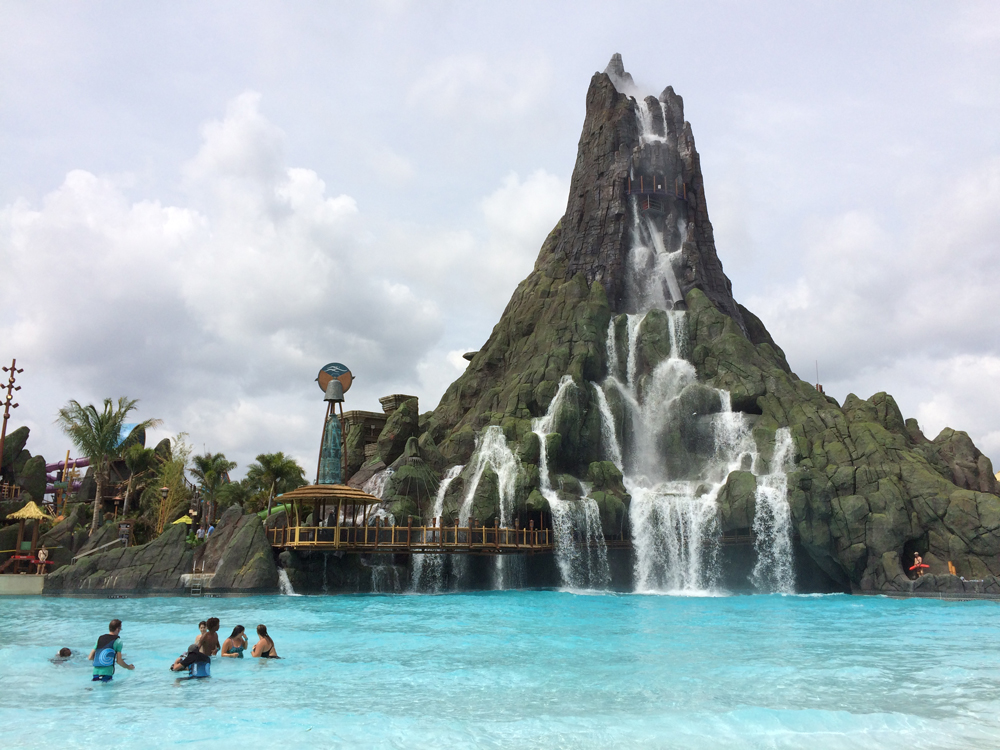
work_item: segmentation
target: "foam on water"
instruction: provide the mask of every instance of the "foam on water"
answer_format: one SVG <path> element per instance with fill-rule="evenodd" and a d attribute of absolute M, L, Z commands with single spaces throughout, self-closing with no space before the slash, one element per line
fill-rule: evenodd
<path fill-rule="evenodd" d="M 808 748 L 812 750 L 941 748 L 975 750 L 1000 746 L 1000 620 L 992 602 L 899 601 L 878 597 L 576 595 L 556 592 L 494 592 L 411 597 L 383 596 L 101 599 L 5 597 L 0 680 L 17 688 L 0 705 L 4 747 L 94 748 L 111 747 L 239 749 L 251 747 L 483 748 Z M 266 624 L 282 660 L 214 659 L 210 680 L 180 680 L 167 667 L 196 636 L 198 620 L 219 616 L 226 635 L 235 624 Z M 117 673 L 112 684 L 92 684 L 86 655 L 113 616 L 123 619 L 124 656 L 136 669 Z M 64 645 L 78 655 L 63 665 L 48 661 Z"/>

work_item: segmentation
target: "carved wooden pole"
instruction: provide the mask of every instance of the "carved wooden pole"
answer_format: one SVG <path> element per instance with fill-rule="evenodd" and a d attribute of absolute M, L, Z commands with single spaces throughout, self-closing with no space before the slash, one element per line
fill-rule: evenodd
<path fill-rule="evenodd" d="M 8 383 L 5 388 L 7 392 L 4 401 L 4 411 L 2 421 L 2 427 L 0 427 L 0 468 L 2 468 L 7 423 L 10 415 L 10 409 L 19 407 L 18 403 L 11 403 L 13 393 L 22 388 L 14 385 L 17 374 L 22 373 L 23 369 L 16 369 L 16 359 L 12 359 L 12 363 L 10 367 L 3 367 L 1 371 L 9 373 Z M 4 387 L 0 387 L 2 391 Z"/>

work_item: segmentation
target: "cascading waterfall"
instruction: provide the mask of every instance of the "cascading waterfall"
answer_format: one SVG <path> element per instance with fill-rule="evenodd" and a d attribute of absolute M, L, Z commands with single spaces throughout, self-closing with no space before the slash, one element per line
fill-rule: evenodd
<path fill-rule="evenodd" d="M 472 458 L 473 472 L 459 511 L 459 526 L 467 526 L 471 516 L 473 500 L 485 470 L 488 466 L 497 474 L 498 481 L 500 521 L 501 525 L 507 525 L 513 514 L 515 484 L 519 462 L 508 446 L 502 430 L 498 425 L 491 425 L 485 429 L 477 441 L 477 446 Z"/>
<path fill-rule="evenodd" d="M 499 507 L 499 525 L 505 527 L 512 525 L 515 497 L 515 485 L 520 462 L 508 446 L 502 429 L 495 424 L 486 428 L 477 440 L 477 446 L 472 458 L 473 472 L 459 511 L 459 526 L 468 526 L 476 491 L 487 467 L 492 468 L 498 479 Z M 524 561 L 522 556 L 497 555 L 495 559 L 494 586 L 498 589 L 512 588 L 523 584 L 524 576 Z M 456 578 L 460 577 L 466 567 L 466 560 L 458 561 Z"/>
<path fill-rule="evenodd" d="M 415 592 L 419 591 L 440 592 L 443 586 L 443 556 L 439 554 L 414 554 L 413 563 L 411 590 Z M 436 520 L 439 530 L 442 524 L 443 505 L 446 493 L 450 485 L 460 474 L 465 466 L 457 465 L 449 468 L 442 479 L 437 490 L 431 512 L 431 517 Z"/>
<path fill-rule="evenodd" d="M 382 499 L 383 494 L 389 480 L 394 473 L 392 468 L 387 467 L 376 473 L 365 482 L 362 487 L 362 491 L 375 497 Z"/>
<path fill-rule="evenodd" d="M 283 568 L 278 568 L 278 578 L 279 594 L 286 596 L 300 596 L 300 594 L 296 593 L 291 583 L 286 570 Z"/>
<path fill-rule="evenodd" d="M 623 467 L 622 452 L 616 433 L 614 418 L 604 391 L 598 384 L 592 382 L 591 385 L 594 391 L 601 418 L 601 431 L 603 447 L 609 458 L 621 472 Z M 613 336 L 609 346 L 613 348 Z"/>
<path fill-rule="evenodd" d="M 533 420 L 532 427 L 540 442 L 539 466 L 540 476 L 540 491 L 547 501 L 550 509 L 556 550 L 556 559 L 564 586 L 572 588 L 601 588 L 610 584 L 610 573 L 598 505 L 586 492 L 577 500 L 564 500 L 552 486 L 548 465 L 546 438 L 553 430 L 557 410 L 568 389 L 576 387 L 572 377 L 566 375 L 560 380 L 557 391 L 544 417 Z"/>
<path fill-rule="evenodd" d="M 792 466 L 792 440 L 789 428 L 779 428 L 776 433 L 774 452 L 768 473 L 757 477 L 756 511 L 753 523 L 757 560 L 751 575 L 751 581 L 758 590 L 766 592 L 794 593 L 794 573 L 792 555 L 791 516 L 787 498 L 787 472 Z"/>
<path fill-rule="evenodd" d="M 597 398 L 606 455 L 623 470 L 625 486 L 632 498 L 629 513 L 635 561 L 634 582 L 637 591 L 674 591 L 691 593 L 711 589 L 717 581 L 718 526 L 717 497 L 732 470 L 751 468 L 756 475 L 759 459 L 746 416 L 732 410 L 728 392 L 718 391 L 719 407 L 713 415 L 681 413 L 680 397 L 686 388 L 697 385 L 696 371 L 686 357 L 686 313 L 678 307 L 683 298 L 675 270 L 688 229 L 683 218 L 668 220 L 669 240 L 651 216 L 642 215 L 634 195 L 631 199 L 633 222 L 626 291 L 635 312 L 626 316 L 627 352 L 618 352 L 614 320 L 609 326 L 607 342 L 609 373 Z M 770 473 L 759 477 L 758 510 L 754 523 L 758 536 L 758 562 L 753 574 L 755 584 L 777 590 L 782 586 L 791 587 L 790 539 L 784 473 L 790 451 L 777 446 Z M 666 311 L 671 351 L 648 375 L 638 378 L 639 339 L 646 316 L 653 309 Z M 676 430 L 688 419 L 688 433 L 707 432 L 713 449 L 692 452 L 688 462 L 665 460 L 667 430 Z M 656 133 L 647 101 L 635 98 L 641 145 L 664 143 L 667 137 Z M 619 437 L 606 392 L 614 388 L 628 414 L 626 434 Z M 543 485 L 548 477 L 541 466 Z M 666 120 L 666 109 L 661 101 L 661 112 Z M 553 525 L 559 523 L 553 510 Z"/>

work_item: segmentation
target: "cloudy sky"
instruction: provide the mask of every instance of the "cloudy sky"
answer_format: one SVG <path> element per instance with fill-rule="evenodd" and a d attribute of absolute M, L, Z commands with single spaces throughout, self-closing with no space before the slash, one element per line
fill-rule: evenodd
<path fill-rule="evenodd" d="M 464 364 L 460 353 L 479 348 L 564 207 L 590 78 L 618 51 L 640 87 L 656 94 L 669 84 L 683 97 L 702 160 L 719 253 L 738 299 L 762 317 L 801 377 L 820 380 L 837 399 L 888 390 L 932 438 L 945 425 L 968 431 L 987 455 L 1000 460 L 1000 294 L 1000 6 L 994 3 L 850 2 L 384 2 L 0 2 L 0 359 L 25 367 L 14 423 L 32 427 L 31 452 L 60 457 L 69 446 L 52 421 L 68 398 L 87 403 L 121 395 L 140 399 L 139 417 L 162 417 L 162 435 L 185 431 L 197 450 L 223 451 L 244 469 L 257 453 L 282 450 L 313 464 L 325 406 L 313 378 L 326 361 L 343 361 L 357 376 L 345 407 L 377 410 L 381 394 L 411 392 L 430 410 Z"/>

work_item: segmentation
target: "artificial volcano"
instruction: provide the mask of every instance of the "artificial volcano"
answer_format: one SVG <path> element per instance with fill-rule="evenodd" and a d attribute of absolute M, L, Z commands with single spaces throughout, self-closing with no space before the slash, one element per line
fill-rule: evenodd
<path fill-rule="evenodd" d="M 681 99 L 669 86 L 657 97 L 640 95 L 616 53 L 606 70 L 593 76 L 565 215 L 545 240 L 532 272 L 520 283 L 491 335 L 431 414 L 393 417 L 386 428 L 391 438 L 358 476 L 384 472 L 386 506 L 394 513 L 461 521 L 551 524 L 559 543 L 558 570 L 564 585 L 608 586 L 616 576 L 610 541 L 630 549 L 616 585 L 639 590 L 697 590 L 744 585 L 763 591 L 822 590 L 1000 593 L 1000 498 L 990 462 L 963 433 L 948 429 L 930 441 L 885 392 L 864 400 L 850 394 L 842 405 L 796 376 L 761 321 L 736 301 L 717 255 L 697 150 Z M 514 585 L 525 574 L 498 560 L 495 585 Z M 914 580 L 907 572 L 919 551 L 930 573 Z M 435 499 L 422 504 L 417 486 Z"/>

